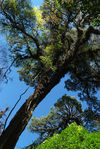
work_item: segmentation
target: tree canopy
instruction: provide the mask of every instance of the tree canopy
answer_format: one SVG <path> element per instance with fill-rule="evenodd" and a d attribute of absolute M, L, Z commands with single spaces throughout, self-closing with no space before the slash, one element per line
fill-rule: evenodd
<path fill-rule="evenodd" d="M 54 105 L 54 107 L 51 107 L 50 113 L 46 116 L 42 116 L 40 119 L 36 117 L 32 117 L 32 121 L 29 123 L 28 130 L 34 133 L 40 134 L 38 139 L 34 141 L 34 144 L 39 144 L 49 136 L 51 136 L 55 133 L 59 133 L 69 125 L 70 123 L 75 122 L 79 125 L 82 125 L 82 118 L 83 112 L 81 107 L 81 103 L 76 99 L 74 97 L 70 97 L 66 95 L 65 95 L 57 101 Z"/>
<path fill-rule="evenodd" d="M 97 112 L 100 108 L 99 100 L 94 96 L 98 90 L 100 86 L 100 46 L 99 41 L 91 40 L 96 38 L 100 33 L 99 27 L 100 27 L 99 20 L 100 22 L 100 13 L 99 15 L 100 4 L 99 0 L 94 1 L 84 0 L 45 0 L 43 5 L 39 10 L 35 7 L 32 8 L 30 0 L 22 1 L 24 0 L 0 0 L 0 24 L 2 31 L 5 31 L 7 40 L 9 45 L 10 57 L 16 67 L 18 67 L 18 71 L 20 76 L 20 80 L 25 81 L 27 85 L 35 87 L 35 91 L 26 101 L 21 107 L 12 120 L 0 138 L 0 145 L 1 149 L 7 148 L 9 149 L 13 149 L 20 135 L 26 126 L 32 115 L 32 112 L 36 107 L 44 98 L 56 84 L 58 84 L 60 80 L 65 74 L 69 74 L 70 78 L 66 80 L 66 86 L 67 90 L 78 91 L 81 100 L 85 100 L 87 103 L 90 109 L 93 109 Z M 10 141 L 11 136 L 14 140 Z M 3 141 L 6 136 L 5 142 Z M 94 38 L 94 34 L 96 37 Z"/>

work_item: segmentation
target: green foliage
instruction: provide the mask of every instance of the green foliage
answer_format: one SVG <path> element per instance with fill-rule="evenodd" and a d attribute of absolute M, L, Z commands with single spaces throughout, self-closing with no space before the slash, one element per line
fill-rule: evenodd
<path fill-rule="evenodd" d="M 6 0 L 4 1 L 0 1 L 0 11 L 2 16 L 0 22 L 1 20 L 1 26 L 2 30 L 5 30 L 7 36 L 7 40 L 9 44 L 9 48 L 11 60 L 14 60 L 14 65 L 21 69 L 17 71 L 19 74 L 20 80 L 24 81 L 28 84 L 32 86 L 37 85 L 40 75 L 36 80 L 36 82 L 33 81 L 33 79 L 40 71 L 43 72 L 48 68 L 52 70 L 51 76 L 59 67 L 62 63 L 66 55 L 73 54 L 75 42 L 77 41 L 77 25 L 83 30 L 88 25 L 93 24 L 94 18 L 98 18 L 98 0 L 95 5 L 96 9 L 95 15 L 93 11 L 94 1 L 88 4 L 88 0 L 86 2 L 83 0 L 75 0 L 77 1 L 69 0 L 45 0 L 43 6 L 39 9 L 35 7 L 32 8 L 30 0 L 23 1 L 23 0 Z M 81 50 L 81 46 L 86 48 L 86 44 L 81 44 L 80 48 Z M 69 65 L 70 71 L 73 67 Z M 85 60 L 88 57 L 84 57 Z M 84 19 L 81 21 L 82 17 Z M 73 60 L 73 64 L 75 63 Z M 90 17 L 89 15 L 90 12 Z M 91 61 L 89 64 L 90 65 Z"/>
<path fill-rule="evenodd" d="M 49 138 L 46 140 L 40 145 L 35 149 L 86 149 L 84 148 L 89 149 L 100 149 L 100 132 L 88 133 L 88 131 L 83 128 L 85 127 L 79 126 L 78 127 L 76 123 L 73 123 L 69 125 L 70 126 L 66 128 L 66 129 L 61 132 L 61 134 L 54 134 L 53 137 Z"/>

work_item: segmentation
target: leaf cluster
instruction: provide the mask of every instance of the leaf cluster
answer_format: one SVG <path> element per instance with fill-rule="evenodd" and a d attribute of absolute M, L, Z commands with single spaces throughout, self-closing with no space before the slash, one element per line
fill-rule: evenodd
<path fill-rule="evenodd" d="M 70 126 L 66 128 L 66 129 L 61 132 L 61 134 L 54 134 L 53 137 L 49 138 L 46 140 L 40 145 L 35 149 L 50 149 L 48 148 L 53 149 L 74 149 L 72 148 L 77 149 L 85 149 L 83 148 L 92 149 L 99 149 L 100 143 L 100 138 L 99 134 L 100 132 L 91 133 L 87 133 L 89 132 L 83 128 L 85 127 L 79 126 L 78 127 L 76 123 L 73 123 L 69 125 Z"/>

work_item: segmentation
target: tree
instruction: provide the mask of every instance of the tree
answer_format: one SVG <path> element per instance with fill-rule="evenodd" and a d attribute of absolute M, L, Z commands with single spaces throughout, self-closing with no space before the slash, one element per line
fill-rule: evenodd
<path fill-rule="evenodd" d="M 82 116 L 83 112 L 81 107 L 81 103 L 78 102 L 74 97 L 70 97 L 66 95 L 65 95 L 57 101 L 58 102 L 54 104 L 54 108 L 52 107 L 49 114 L 46 116 L 44 116 L 39 119 L 36 117 L 32 117 L 32 121 L 30 123 L 28 127 L 29 130 L 34 133 L 38 133 L 39 134 L 39 138 L 35 141 L 34 142 L 35 146 L 43 142 L 43 140 L 45 140 L 48 136 L 52 136 L 55 133 L 59 133 L 69 125 L 70 123 L 75 122 L 79 125 L 83 124 L 82 123 Z"/>
<path fill-rule="evenodd" d="M 24 1 L 20 0 L 9 0 L 11 1 L 4 0 L 0 0 L 0 10 L 1 16 L 0 22 L 2 30 L 5 30 L 7 34 L 7 38 L 9 45 L 9 49 L 11 53 L 11 59 L 15 62 L 15 66 L 19 68 L 20 79 L 25 81 L 29 85 L 35 87 L 35 91 L 26 101 L 21 107 L 11 121 L 6 129 L 2 134 L 0 138 L 0 149 L 13 149 L 19 137 L 25 128 L 32 115 L 32 113 L 37 106 L 44 98 L 56 84 L 58 84 L 61 78 L 66 74 L 70 74 L 71 82 L 70 80 L 66 81 L 66 85 L 67 89 L 75 90 L 79 90 L 85 95 L 85 99 L 90 106 L 96 107 L 97 99 L 95 99 L 92 93 L 95 93 L 100 85 L 97 80 L 100 80 L 100 72 L 99 63 L 100 49 L 99 45 L 91 45 L 90 38 L 92 34 L 100 35 L 99 25 L 98 21 L 99 17 L 99 1 L 97 0 L 93 6 L 94 2 L 90 1 L 79 0 L 73 1 L 49 0 L 45 0 L 43 7 L 41 7 L 41 10 L 33 9 L 29 0 Z M 93 10 L 94 6 L 95 6 L 96 11 Z M 43 18 L 41 17 L 43 13 Z M 36 78 L 34 82 L 34 77 Z"/>
<path fill-rule="evenodd" d="M 98 112 L 94 110 L 94 111 L 90 109 L 86 109 L 83 114 L 83 119 L 85 128 L 89 130 L 90 131 L 97 131 L 99 128 L 100 119 L 99 121 L 100 117 L 100 116 L 99 112 Z"/>

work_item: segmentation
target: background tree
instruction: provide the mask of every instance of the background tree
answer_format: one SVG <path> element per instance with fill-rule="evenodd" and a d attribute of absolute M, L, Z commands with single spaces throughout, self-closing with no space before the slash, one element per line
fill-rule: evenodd
<path fill-rule="evenodd" d="M 88 131 L 96 131 L 99 129 L 100 119 L 99 121 L 100 117 L 100 113 L 94 110 L 94 111 L 90 109 L 86 109 L 83 114 L 83 119 L 85 128 L 88 129 L 90 130 Z"/>
<path fill-rule="evenodd" d="M 66 74 L 70 74 L 70 79 L 66 81 L 66 87 L 68 90 L 81 91 L 81 99 L 85 98 L 84 99 L 88 104 L 90 108 L 97 108 L 97 99 L 95 98 L 93 93 L 96 93 L 98 88 L 100 85 L 98 82 L 100 80 L 99 76 L 100 70 L 99 64 L 100 50 L 100 45 L 91 45 L 90 39 L 92 34 L 100 35 L 100 33 L 98 20 L 99 18 L 99 1 L 97 0 L 94 5 L 94 2 L 90 1 L 78 0 L 74 1 L 50 0 L 45 0 L 42 8 L 41 6 L 41 10 L 33 9 L 29 0 L 24 1 L 20 0 L 11 1 L 4 0 L 0 2 L 0 7 L 1 19 L 0 21 L 2 29 L 6 31 L 7 35 L 7 40 L 9 44 L 9 49 L 11 53 L 11 57 L 14 62 L 15 66 L 19 68 L 20 79 L 25 81 L 27 84 L 35 87 L 35 92 L 29 97 L 16 114 L 0 138 L 0 149 L 13 149 L 20 135 L 23 131 L 31 117 L 32 113 L 36 107 L 44 98 L 56 84 L 58 84 L 61 78 Z M 95 6 L 96 10 L 94 14 L 94 6 Z M 94 28 L 94 22 L 96 23 Z M 43 13 L 43 18 L 41 17 Z M 36 78 L 34 82 L 34 77 Z"/>
<path fill-rule="evenodd" d="M 70 123 L 75 122 L 79 125 L 82 124 L 82 110 L 81 105 L 75 98 L 67 96 L 68 95 L 65 95 L 57 101 L 58 102 L 54 104 L 54 108 L 52 107 L 49 114 L 46 116 L 44 116 L 39 119 L 36 117 L 32 117 L 32 121 L 30 123 L 28 128 L 31 132 L 39 134 L 39 138 L 32 144 L 36 144 L 36 141 L 38 145 L 39 144 L 49 136 L 51 136 L 55 133 L 59 133 L 69 125 Z"/>

